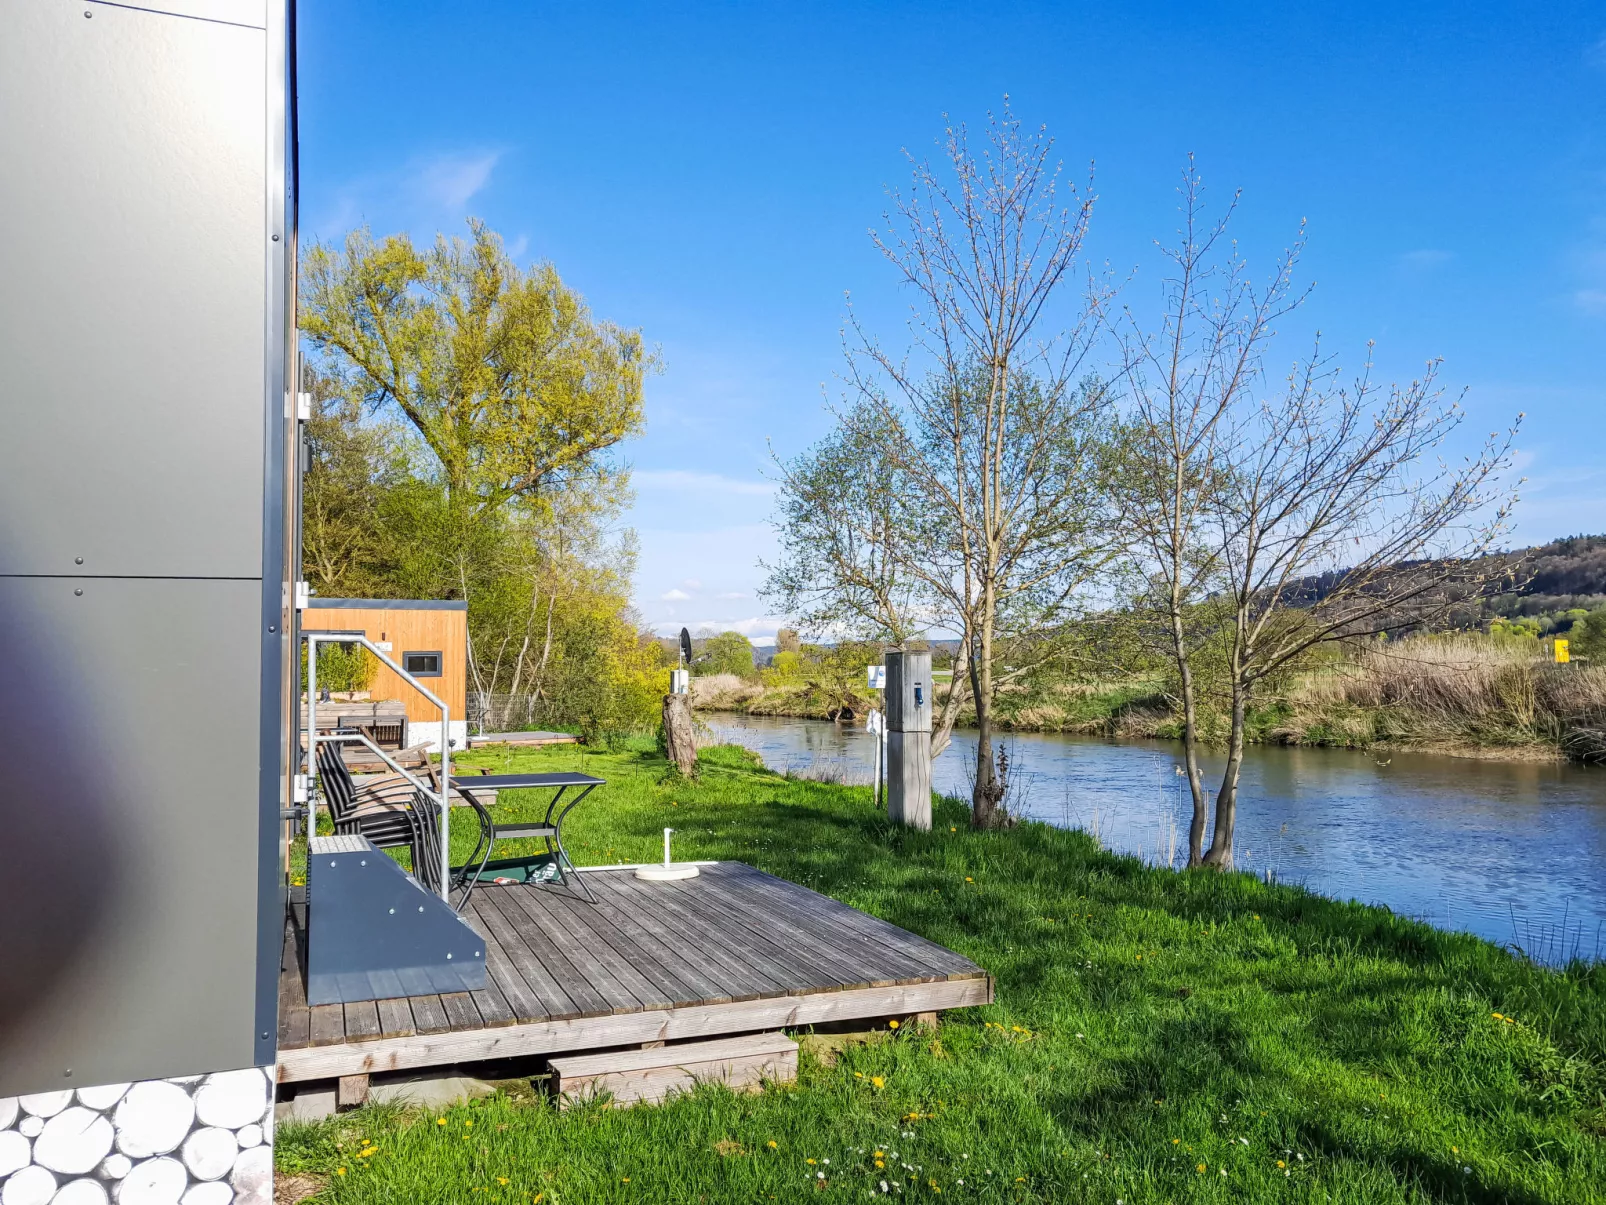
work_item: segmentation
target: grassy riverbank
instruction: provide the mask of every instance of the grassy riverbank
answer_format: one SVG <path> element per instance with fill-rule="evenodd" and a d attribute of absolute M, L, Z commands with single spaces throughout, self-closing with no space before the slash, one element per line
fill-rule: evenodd
<path fill-rule="evenodd" d="M 571 827 L 581 862 L 654 859 L 664 825 L 676 827 L 677 857 L 740 859 L 838 898 L 959 950 L 997 975 L 997 1004 L 946 1016 L 937 1037 L 903 1030 L 847 1047 L 833 1065 L 806 1055 L 797 1085 L 745 1097 L 709 1088 L 659 1107 L 557 1111 L 527 1091 L 422 1116 L 368 1108 L 317 1126 L 282 1126 L 275 1151 L 282 1176 L 301 1176 L 327 1202 L 783 1202 L 880 1197 L 909 1200 L 1003 1202 L 1606 1202 L 1606 967 L 1543 971 L 1481 941 L 1240 875 L 1177 874 L 1104 852 L 1087 836 L 1029 823 L 1007 832 L 971 834 L 960 806 L 943 802 L 932 834 L 891 829 L 871 807 L 867 790 L 777 777 L 731 747 L 704 750 L 697 784 L 665 782 L 663 760 L 643 747 L 610 753 L 571 747 L 462 757 L 498 769 L 583 768 L 610 780 Z"/>
<path fill-rule="evenodd" d="M 1256 743 L 1362 748 L 1419 748 L 1474 755 L 1597 761 L 1606 759 L 1606 665 L 1548 663 L 1538 641 L 1460 634 L 1375 643 L 1330 654 L 1321 662 L 1266 686 L 1250 715 L 1249 738 Z M 1130 738 L 1180 739 L 1181 721 L 1163 676 L 1157 673 L 1110 681 L 1087 682 L 1046 676 L 1005 689 L 998 699 L 997 722 L 1004 730 L 1077 733 Z M 803 680 L 752 682 L 727 674 L 693 680 L 700 709 L 828 719 L 845 701 L 858 712 L 874 704 L 869 698 L 848 699 Z M 1224 742 L 1227 720 L 1206 689 L 1201 714 L 1207 740 Z M 975 722 L 972 710 L 961 712 L 961 727 Z"/>

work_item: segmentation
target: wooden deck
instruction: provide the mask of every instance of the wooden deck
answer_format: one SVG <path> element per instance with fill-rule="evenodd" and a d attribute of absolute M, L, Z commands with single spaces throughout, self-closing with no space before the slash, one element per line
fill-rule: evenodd
<path fill-rule="evenodd" d="M 560 888 L 486 885 L 476 890 L 464 915 L 486 940 L 489 983 L 482 991 L 308 1007 L 295 924 L 288 925 L 280 985 L 279 1079 L 292 1082 L 522 1056 L 794 1027 L 858 1019 L 880 1019 L 991 1002 L 993 981 L 982 968 L 948 949 L 805 888 L 737 863 L 704 864 L 700 877 L 680 882 L 642 883 L 629 869 L 584 871 L 595 906 Z"/>

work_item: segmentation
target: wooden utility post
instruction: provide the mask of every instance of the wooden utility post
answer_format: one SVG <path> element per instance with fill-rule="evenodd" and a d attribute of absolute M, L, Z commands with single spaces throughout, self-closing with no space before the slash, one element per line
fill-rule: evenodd
<path fill-rule="evenodd" d="M 931 785 L 930 767 L 932 703 L 931 658 L 929 652 L 888 651 L 885 657 L 886 671 L 885 699 L 887 732 L 888 812 L 891 821 L 927 831 L 932 827 Z"/>
<path fill-rule="evenodd" d="M 683 776 L 690 777 L 696 769 L 695 733 L 686 670 L 672 671 L 672 691 L 664 696 L 662 716 L 667 757 Z"/>

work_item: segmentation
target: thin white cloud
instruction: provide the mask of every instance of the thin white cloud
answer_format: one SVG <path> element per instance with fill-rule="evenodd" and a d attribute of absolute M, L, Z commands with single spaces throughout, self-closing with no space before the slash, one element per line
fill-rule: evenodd
<path fill-rule="evenodd" d="M 411 170 L 413 189 L 426 201 L 450 211 L 459 211 L 486 186 L 501 155 L 501 151 L 450 152 L 415 164 Z"/>
<path fill-rule="evenodd" d="M 650 625 L 658 635 L 674 635 L 684 626 L 694 633 L 706 628 L 716 632 L 735 631 L 747 637 L 765 642 L 773 642 L 777 628 L 789 625 L 785 616 L 755 616 L 738 619 L 712 619 L 669 623 L 662 620 L 655 621 Z"/>
<path fill-rule="evenodd" d="M 759 496 L 772 496 L 776 488 L 775 483 L 759 480 L 746 480 L 728 477 L 720 474 L 680 470 L 640 470 L 632 473 L 632 484 L 638 489 L 652 489 L 688 493 L 720 493 Z"/>
<path fill-rule="evenodd" d="M 521 235 L 511 243 L 507 245 L 507 252 L 510 258 L 517 260 L 524 256 L 528 250 L 530 241 L 527 235 Z"/>
<path fill-rule="evenodd" d="M 660 600 L 668 602 L 683 601 L 689 600 L 692 596 L 688 593 L 678 588 L 674 588 L 664 593 L 659 596 Z"/>

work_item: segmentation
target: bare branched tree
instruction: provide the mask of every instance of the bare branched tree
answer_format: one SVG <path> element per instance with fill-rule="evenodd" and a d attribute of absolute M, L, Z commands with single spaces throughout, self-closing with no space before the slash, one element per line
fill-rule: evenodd
<path fill-rule="evenodd" d="M 1150 332 L 1128 309 L 1118 327 L 1129 411 L 1122 429 L 1123 456 L 1113 495 L 1134 566 L 1141 580 L 1135 607 L 1148 622 L 1142 626 L 1173 664 L 1176 674 L 1176 702 L 1182 712 L 1185 768 L 1192 801 L 1188 866 L 1201 864 L 1210 805 L 1199 762 L 1200 727 L 1194 656 L 1211 633 L 1195 619 L 1202 601 L 1219 585 L 1220 553 L 1208 528 L 1212 502 L 1222 488 L 1219 454 L 1234 425 L 1236 410 L 1260 378 L 1264 348 L 1275 333 L 1273 323 L 1304 301 L 1291 283 L 1300 245 L 1285 253 L 1268 282 L 1257 286 L 1236 254 L 1216 259 L 1237 199 L 1213 222 L 1206 215 L 1202 182 L 1190 155 L 1179 190 L 1183 221 L 1177 245 L 1162 249 L 1172 268 L 1165 281 L 1165 314 L 1158 329 Z"/>
<path fill-rule="evenodd" d="M 1437 455 L 1466 418 L 1458 400 L 1448 400 L 1437 382 L 1438 362 L 1409 384 L 1383 386 L 1373 380 L 1370 361 L 1348 388 L 1318 345 L 1290 372 L 1283 390 L 1238 417 L 1230 438 L 1219 444 L 1220 479 L 1212 514 L 1221 569 L 1224 653 L 1228 672 L 1230 721 L 1228 759 L 1216 801 L 1215 823 L 1205 865 L 1230 868 L 1247 709 L 1258 685 L 1320 644 L 1427 625 L 1502 571 L 1497 560 L 1481 560 L 1507 530 L 1516 487 L 1503 484 L 1517 427 L 1490 434 L 1476 451 L 1452 465 Z M 1311 581 L 1328 574 L 1317 589 Z"/>
<path fill-rule="evenodd" d="M 873 458 L 867 466 L 884 485 L 867 506 L 841 509 L 824 572 L 793 555 L 772 578 L 772 595 L 783 600 L 810 592 L 866 616 L 882 607 L 874 585 L 885 581 L 901 615 L 963 640 L 954 675 L 967 679 L 979 731 L 972 823 L 985 829 L 1006 820 L 991 744 L 996 691 L 1052 652 L 1051 638 L 1077 612 L 1081 591 L 1110 557 L 1104 487 L 1106 391 L 1086 378 L 1085 362 L 1102 323 L 1107 290 L 1077 287 L 1077 262 L 1093 207 L 1091 194 L 1062 205 L 1060 172 L 1045 131 L 1027 132 L 1008 110 L 989 124 L 985 148 L 973 152 L 963 126 L 947 129 L 942 169 L 913 159 L 913 188 L 895 197 L 888 230 L 872 238 L 913 294 L 910 349 L 892 355 L 854 319 L 847 357 L 854 402 L 838 412 L 838 436 L 784 469 L 782 522 L 817 491 L 822 459 L 844 449 Z M 899 631 L 883 618 L 882 633 L 892 639 Z"/>

